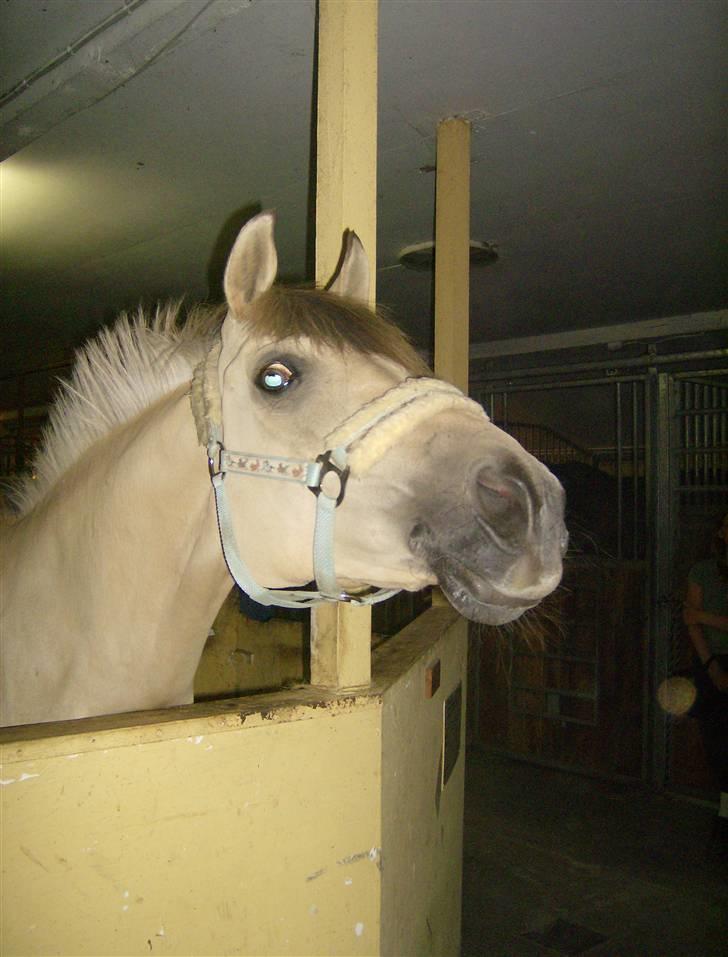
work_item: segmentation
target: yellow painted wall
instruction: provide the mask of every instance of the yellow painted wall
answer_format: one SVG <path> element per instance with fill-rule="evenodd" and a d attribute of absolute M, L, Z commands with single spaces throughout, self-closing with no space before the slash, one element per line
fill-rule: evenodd
<path fill-rule="evenodd" d="M 195 676 L 194 689 L 196 699 L 246 694 L 263 689 L 279 688 L 289 683 L 302 682 L 304 675 L 303 625 L 299 622 L 274 619 L 268 622 L 256 622 L 240 613 L 237 589 L 234 589 L 219 611 L 213 626 L 213 634 L 207 641 Z"/>
<path fill-rule="evenodd" d="M 455 953 L 432 948 L 457 937 L 459 916 L 459 822 L 451 820 L 462 800 L 462 758 L 436 809 L 432 778 L 438 735 L 437 702 L 421 703 L 422 659 L 439 656 L 449 683 L 462 662 L 462 642 L 455 612 L 438 607 L 375 651 L 373 684 L 368 693 L 352 696 L 325 695 L 308 688 L 153 712 L 7 730 L 0 735 L 2 819 L 2 956 L 41 954 L 273 954 Z M 415 868 L 420 874 L 403 892 L 400 882 Z M 423 950 L 423 917 L 433 936 Z"/>
<path fill-rule="evenodd" d="M 382 724 L 382 841 L 383 849 L 381 954 L 391 957 L 406 955 L 460 955 L 462 833 L 464 789 L 467 622 L 447 608 L 434 608 L 407 628 L 409 649 L 418 648 L 416 660 L 400 673 L 383 695 Z M 446 785 L 441 787 L 444 702 L 460 683 L 462 687 L 459 757 Z M 440 687 L 430 699 L 426 694 L 426 669 L 438 660 L 440 664 Z M 431 641 L 433 630 L 443 635 L 436 643 Z"/>

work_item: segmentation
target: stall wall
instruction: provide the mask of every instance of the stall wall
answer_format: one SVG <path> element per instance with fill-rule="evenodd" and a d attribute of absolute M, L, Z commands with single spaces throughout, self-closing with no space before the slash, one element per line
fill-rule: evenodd
<path fill-rule="evenodd" d="M 303 680 L 305 671 L 304 650 L 304 630 L 302 621 L 276 619 L 266 622 L 253 620 L 240 611 L 239 594 L 236 587 L 231 592 L 218 613 L 205 646 L 195 677 L 194 685 L 195 701 L 208 698 L 248 694 L 258 691 L 277 689 Z"/>
<path fill-rule="evenodd" d="M 390 957 L 406 955 L 432 955 L 457 957 L 460 953 L 461 870 L 464 785 L 465 715 L 460 703 L 466 699 L 467 622 L 460 617 L 450 623 L 442 640 L 433 645 L 426 640 L 433 616 L 438 613 L 447 621 L 453 613 L 446 609 L 432 609 L 429 620 L 425 615 L 408 628 L 411 643 L 419 641 L 425 646 L 415 662 L 398 676 L 384 696 L 382 716 L 382 843 L 387 852 L 383 868 L 381 953 Z M 433 674 L 439 674 L 439 687 L 430 695 Z M 453 765 L 445 784 L 442 763 L 446 773 Z"/>
<path fill-rule="evenodd" d="M 443 732 L 441 716 L 445 682 L 434 698 L 427 698 L 421 679 L 428 662 L 438 659 L 449 687 L 462 669 L 464 639 L 459 620 L 452 610 L 438 607 L 375 652 L 373 685 L 365 695 L 323 695 L 310 688 L 156 712 L 6 730 L 2 734 L 2 954 L 146 955 L 153 954 L 300 954 L 456 953 L 458 942 L 462 756 L 438 799 L 435 786 Z"/>

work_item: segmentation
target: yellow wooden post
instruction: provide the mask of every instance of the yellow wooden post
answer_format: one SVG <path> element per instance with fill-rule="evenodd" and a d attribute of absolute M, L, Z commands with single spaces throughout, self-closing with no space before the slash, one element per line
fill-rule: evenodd
<path fill-rule="evenodd" d="M 460 118 L 449 118 L 439 123 L 437 133 L 436 215 L 435 242 L 435 307 L 434 370 L 437 376 L 454 384 L 467 395 L 469 387 L 469 281 L 470 231 L 470 123 Z M 440 589 L 433 589 L 433 605 L 448 604 Z"/>
<path fill-rule="evenodd" d="M 469 352 L 469 253 L 470 231 L 470 123 L 460 118 L 449 118 L 439 124 L 437 132 L 435 283 L 435 313 L 434 368 L 437 375 L 455 385 L 467 394 L 468 390 Z"/>
<path fill-rule="evenodd" d="M 318 53 L 316 236 L 316 279 L 319 284 L 326 282 L 338 263 L 344 229 L 354 229 L 363 243 L 371 265 L 370 301 L 375 302 L 376 227 L 377 69 L 378 0 L 319 0 Z M 313 685 L 340 690 L 368 685 L 370 681 L 371 608 L 341 604 L 322 605 L 312 611 L 311 658 L 311 681 Z"/>

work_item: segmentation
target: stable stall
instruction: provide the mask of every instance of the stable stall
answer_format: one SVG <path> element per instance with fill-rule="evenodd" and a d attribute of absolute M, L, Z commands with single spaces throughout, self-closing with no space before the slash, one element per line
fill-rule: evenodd
<path fill-rule="evenodd" d="M 432 608 L 372 651 L 369 607 L 329 604 L 313 611 L 308 684 L 168 709 L 4 729 L 0 734 L 2 761 L 2 954 L 459 954 L 467 625 L 447 604 L 436 602 Z M 377 2 L 321 0 L 319 14 L 317 277 L 330 274 L 344 228 L 356 228 L 373 260 L 375 239 Z M 200 671 L 198 687 L 206 698 L 237 686 L 241 668 L 255 685 L 278 685 L 303 671 L 307 652 L 299 626 L 273 620 L 260 641 L 283 650 L 289 664 L 257 658 L 237 632 L 228 649 L 230 628 L 241 629 L 227 605 Z M 452 321 L 460 318 L 437 355 L 442 374 L 467 383 L 467 267 L 459 306 L 447 305 Z M 447 185 L 448 161 L 444 159 L 437 187 L 467 210 L 467 124 L 454 121 L 460 172 Z M 450 278 L 447 264 L 439 271 L 439 298 L 451 280 L 462 285 L 462 271 Z M 460 218 L 454 227 L 467 239 L 468 223 Z"/>

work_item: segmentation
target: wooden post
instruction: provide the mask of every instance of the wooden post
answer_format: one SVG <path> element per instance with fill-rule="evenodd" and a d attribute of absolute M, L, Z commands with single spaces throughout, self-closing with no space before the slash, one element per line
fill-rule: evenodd
<path fill-rule="evenodd" d="M 460 118 L 450 118 L 440 122 L 437 132 L 436 219 L 435 242 L 435 313 L 434 368 L 436 375 L 452 383 L 467 394 L 469 383 L 469 283 L 470 229 L 470 123 Z"/>
<path fill-rule="evenodd" d="M 316 281 L 321 285 L 328 280 L 338 263 L 344 229 L 354 229 L 363 243 L 371 265 L 370 301 L 375 302 L 376 247 L 377 55 L 378 0 L 319 0 L 318 49 L 316 242 Z M 312 611 L 311 640 L 311 683 L 319 687 L 342 690 L 369 685 L 371 675 L 371 608 L 338 603 L 319 606 Z"/>
<path fill-rule="evenodd" d="M 470 245 L 470 122 L 459 118 L 450 118 L 439 122 L 437 133 L 436 212 L 435 245 L 435 306 L 434 371 L 437 376 L 454 384 L 467 395 L 469 388 L 469 271 Z M 432 593 L 433 606 L 449 604 L 438 587 Z"/>
<path fill-rule="evenodd" d="M 316 281 L 324 284 L 330 277 L 339 260 L 343 230 L 350 228 L 356 231 L 368 255 L 372 269 L 370 296 L 373 305 L 375 298 L 376 229 L 377 76 L 377 38 L 378 0 L 319 0 L 318 53 L 316 234 Z"/>

